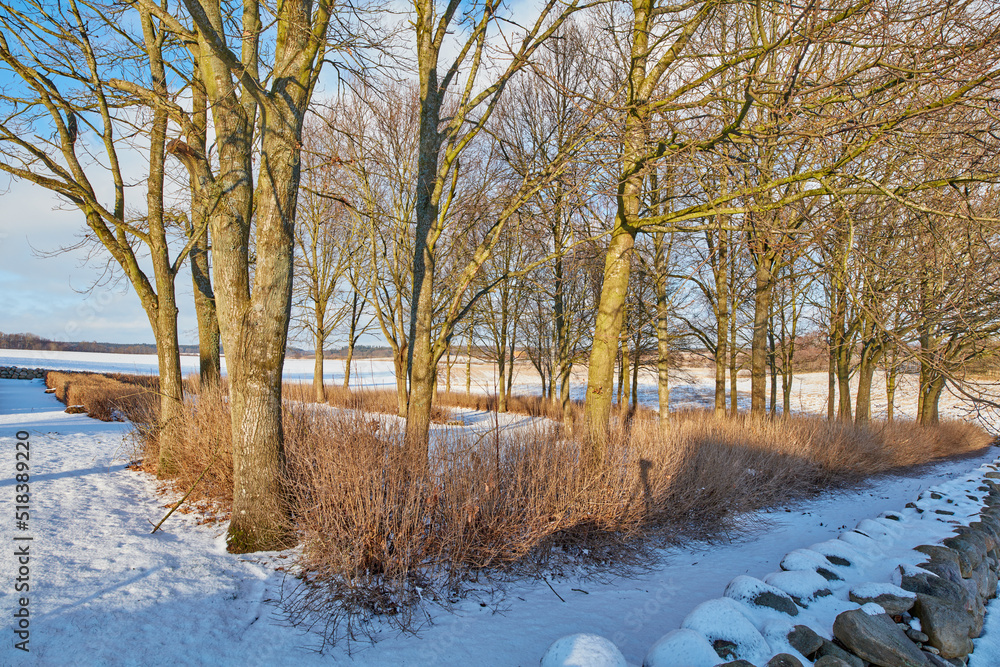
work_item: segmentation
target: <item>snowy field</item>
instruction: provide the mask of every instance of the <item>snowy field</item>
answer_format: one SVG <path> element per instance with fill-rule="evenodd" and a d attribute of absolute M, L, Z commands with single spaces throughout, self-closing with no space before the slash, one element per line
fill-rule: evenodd
<path fill-rule="evenodd" d="M 157 374 L 156 355 L 110 354 L 79 352 L 55 352 L 0 349 L 0 366 L 36 367 L 57 370 Z M 714 400 L 714 370 L 707 367 L 671 370 L 671 406 L 673 410 L 710 407 Z M 793 379 L 790 406 L 793 413 L 827 414 L 827 374 L 823 372 L 797 374 Z M 352 363 L 352 388 L 395 388 L 395 376 L 391 359 L 359 359 Z M 942 417 L 974 420 L 992 432 L 1000 434 L 1000 415 L 989 409 L 976 409 L 964 398 L 946 389 L 941 398 Z M 913 419 L 916 415 L 917 378 L 913 374 L 900 377 L 894 402 L 896 417 Z M 471 389 L 474 393 L 490 394 L 496 392 L 499 383 L 494 365 L 473 362 Z M 541 385 L 537 374 L 529 363 L 519 362 L 515 368 L 513 392 L 526 395 L 541 394 Z M 287 382 L 312 383 L 314 363 L 312 359 L 287 359 L 283 373 Z M 658 398 L 655 377 L 645 370 L 639 377 L 639 402 L 656 409 Z M 881 373 L 876 373 L 872 390 L 872 414 L 874 418 L 884 418 L 886 414 L 885 380 Z M 343 382 L 345 365 L 343 360 L 326 360 L 324 364 L 324 382 L 339 385 Z M 577 365 L 571 379 L 571 398 L 583 399 L 586 387 L 586 369 Z M 738 377 L 738 403 L 742 411 L 750 408 L 750 377 L 742 372 Z M 463 358 L 453 364 L 451 390 L 465 392 L 465 364 Z M 181 356 L 182 373 L 198 374 L 198 356 Z M 443 361 L 439 373 L 439 387 L 445 389 L 445 371 Z M 781 394 L 779 385 L 778 401 L 780 410 Z"/>
<path fill-rule="evenodd" d="M 883 511 L 899 510 L 927 487 L 955 478 L 997 457 L 994 449 L 975 457 L 941 463 L 909 476 L 885 478 L 859 490 L 826 494 L 819 498 L 745 518 L 745 530 L 728 541 L 666 550 L 652 567 L 636 576 L 586 576 L 580 571 L 510 584 L 502 597 L 487 589 L 449 607 L 431 606 L 425 627 L 415 636 L 375 627 L 377 642 L 314 652 L 318 638 L 285 626 L 275 601 L 280 595 L 287 552 L 238 556 L 226 553 L 224 526 L 197 525 L 195 516 L 175 513 L 158 533 L 150 536 L 151 527 L 166 511 L 154 478 L 124 469 L 128 454 L 125 426 L 67 414 L 39 381 L 0 380 L 0 483 L 7 515 L 0 523 L 0 605 L 6 631 L 0 646 L 0 665 L 519 665 L 536 665 L 550 642 L 571 633 L 597 633 L 615 641 L 631 664 L 639 664 L 651 644 L 678 625 L 697 604 L 719 596 L 733 578 L 744 573 L 760 578 L 776 569 L 785 553 L 836 537 L 844 530 Z M 141 362 L 129 355 L 59 355 L 27 359 L 0 350 L 0 363 L 70 369 L 137 371 Z M 15 442 L 23 430 L 30 437 L 30 518 L 24 531 L 16 526 Z M 15 537 L 30 537 L 29 592 L 14 592 L 19 563 L 14 557 Z M 14 614 L 23 595 L 28 595 L 30 654 L 15 649 Z M 803 397 L 812 392 L 825 410 L 825 376 L 815 392 L 804 382 Z M 710 394 L 710 382 L 699 380 L 686 385 L 694 395 Z M 390 363 L 371 361 L 372 381 L 391 367 Z M 991 615 L 984 643 L 1000 629 Z"/>

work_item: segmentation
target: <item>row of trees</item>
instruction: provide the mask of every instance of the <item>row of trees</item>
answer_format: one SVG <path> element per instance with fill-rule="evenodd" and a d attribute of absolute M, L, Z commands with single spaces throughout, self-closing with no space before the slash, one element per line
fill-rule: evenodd
<path fill-rule="evenodd" d="M 0 93 L 0 169 L 46 188 L 82 211 L 86 238 L 106 250 L 139 296 L 156 336 L 161 382 L 160 470 L 169 474 L 171 430 L 182 400 L 174 285 L 183 263 L 190 263 L 198 314 L 204 383 L 218 382 L 220 340 L 225 346 L 233 425 L 235 491 L 229 548 L 244 551 L 282 546 L 290 537 L 282 489 L 281 374 L 293 309 L 321 351 L 333 328 L 345 325 L 350 348 L 367 327 L 377 327 L 394 352 L 400 413 L 407 415 L 406 442 L 417 472 L 427 467 L 430 417 L 440 360 L 488 331 L 507 393 L 513 345 L 529 335 L 531 356 L 563 406 L 565 427 L 572 428 L 568 374 L 583 353 L 588 360 L 584 462 L 602 458 L 611 416 L 615 367 L 632 368 L 654 339 L 662 426 L 668 428 L 668 352 L 681 324 L 705 343 L 717 363 L 716 410 L 723 411 L 740 328 L 748 328 L 753 413 L 766 410 L 766 370 L 791 372 L 800 320 L 810 318 L 829 335 L 841 417 L 851 417 L 851 355 L 858 356 L 857 419 L 869 417 L 863 386 L 883 357 L 917 360 L 921 370 L 921 420 L 934 421 L 941 389 L 967 359 L 983 353 L 995 331 L 994 272 L 998 19 L 979 2 L 850 0 L 796 5 L 751 1 L 543 2 L 533 23 L 512 22 L 499 2 L 417 1 L 399 26 L 376 8 L 308 0 L 268 3 L 185 0 L 177 6 L 148 0 L 109 5 L 76 0 L 58 5 L 0 2 L 0 62 L 10 83 Z M 324 64 L 336 68 L 341 94 L 313 101 Z M 134 184 L 129 174 L 141 151 L 147 176 Z"/>

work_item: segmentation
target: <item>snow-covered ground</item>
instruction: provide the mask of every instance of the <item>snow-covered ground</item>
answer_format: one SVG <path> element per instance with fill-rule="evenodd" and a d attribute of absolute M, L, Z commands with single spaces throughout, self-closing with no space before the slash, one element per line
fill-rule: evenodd
<path fill-rule="evenodd" d="M 0 349 L 0 366 L 37 367 L 58 370 L 157 374 L 156 355 L 144 355 L 14 350 Z M 714 402 L 714 370 L 709 368 L 671 369 L 671 409 L 706 408 Z M 827 409 L 827 374 L 822 372 L 800 373 L 793 378 L 790 405 L 791 413 L 825 414 Z M 989 408 L 975 408 L 959 394 L 946 390 L 941 398 L 941 413 L 943 417 L 975 420 L 996 434 L 1000 432 L 1000 414 Z M 372 358 L 355 360 L 352 364 L 352 386 L 360 388 L 386 388 L 395 386 L 395 376 L 391 359 Z M 902 375 L 894 402 L 896 416 L 911 419 L 916 417 L 917 378 L 913 375 Z M 477 362 L 472 365 L 471 390 L 476 393 L 495 393 L 499 383 L 496 366 Z M 515 366 L 513 392 L 528 395 L 541 393 L 541 383 L 533 367 L 524 361 Z M 312 383 L 315 362 L 311 359 L 289 359 L 285 361 L 284 378 L 291 382 Z M 653 408 L 659 404 L 656 380 L 651 372 L 644 371 L 640 373 L 638 397 L 641 404 Z M 872 389 L 872 415 L 876 418 L 885 418 L 887 407 L 884 376 L 877 372 Z M 329 384 L 342 384 L 344 375 L 344 360 L 325 360 L 324 379 Z M 586 370 L 579 364 L 574 370 L 571 381 L 571 398 L 583 399 L 586 387 Z M 742 372 L 738 378 L 737 390 L 739 409 L 744 410 L 750 407 L 750 377 Z M 465 390 L 465 357 L 453 362 L 451 389 L 460 392 Z M 199 359 L 189 355 L 181 357 L 182 373 L 197 374 Z M 439 386 L 444 390 L 446 373 L 443 361 L 439 373 Z M 778 404 L 782 401 L 779 387 Z"/>
<path fill-rule="evenodd" d="M 631 663 L 639 664 L 652 643 L 679 624 L 698 603 L 718 597 L 736 575 L 763 576 L 776 569 L 786 552 L 826 540 L 883 511 L 898 510 L 928 487 L 963 474 L 996 457 L 995 449 L 976 457 L 941 463 L 909 476 L 879 479 L 863 489 L 836 493 L 746 518 L 745 530 L 728 541 L 665 550 L 649 570 L 629 577 L 566 572 L 560 577 L 511 583 L 502 599 L 485 592 L 446 608 L 431 606 L 428 624 L 415 636 L 376 627 L 377 643 L 340 646 L 315 654 L 317 638 L 285 626 L 275 602 L 281 593 L 283 554 L 232 555 L 225 552 L 224 525 L 198 525 L 195 516 L 175 513 L 158 533 L 150 535 L 151 525 L 166 513 L 154 478 L 125 469 L 128 453 L 125 426 L 67 414 L 39 381 L 0 380 L 0 492 L 5 515 L 0 525 L 0 609 L 6 629 L 0 645 L 0 665 L 535 665 L 552 640 L 578 632 L 598 633 L 614 640 Z M 26 531 L 16 526 L 16 442 L 26 431 L 30 442 L 30 517 Z M 14 591 L 19 564 L 13 552 L 30 535 L 30 591 Z M 30 654 L 15 649 L 19 597 L 28 596 Z M 51 368 L 101 361 L 62 353 L 48 360 Z M 37 360 L 12 359 L 0 351 L 0 365 L 42 366 Z M 125 355 L 114 356 L 108 367 L 90 366 L 88 370 L 130 370 L 117 365 Z"/>

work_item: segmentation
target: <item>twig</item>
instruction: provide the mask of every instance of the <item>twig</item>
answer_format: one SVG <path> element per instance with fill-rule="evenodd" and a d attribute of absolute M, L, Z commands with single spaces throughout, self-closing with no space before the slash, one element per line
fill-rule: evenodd
<path fill-rule="evenodd" d="M 564 603 L 566 602 L 555 590 L 547 580 L 544 576 L 542 578 L 543 580 L 556 596 Z"/>
<path fill-rule="evenodd" d="M 189 490 L 184 495 L 157 524 L 155 524 L 151 534 L 154 534 L 160 527 L 184 502 L 194 490 L 217 459 L 221 453 L 221 448 L 216 451 L 216 452 L 212 459 Z"/>

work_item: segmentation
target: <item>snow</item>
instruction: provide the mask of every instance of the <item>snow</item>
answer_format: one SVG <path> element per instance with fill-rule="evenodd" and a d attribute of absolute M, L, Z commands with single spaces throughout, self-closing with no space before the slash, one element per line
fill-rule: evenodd
<path fill-rule="evenodd" d="M 851 593 L 860 598 L 869 599 L 873 599 L 883 595 L 887 595 L 901 598 L 916 599 L 916 594 L 898 587 L 890 583 L 876 582 L 867 582 L 851 587 Z"/>
<path fill-rule="evenodd" d="M 540 662 L 541 667 L 628 667 L 624 657 L 614 644 L 601 636 L 590 634 L 577 634 L 561 638 L 552 644 L 545 653 Z"/>
<path fill-rule="evenodd" d="M 930 526 L 927 539 L 946 537 L 953 521 L 981 506 L 964 496 L 981 496 L 968 474 L 995 456 L 993 451 L 928 467 L 907 476 L 886 477 L 859 489 L 827 493 L 803 503 L 746 516 L 741 531 L 727 540 L 665 548 L 651 567 L 629 576 L 580 570 L 549 573 L 548 580 L 511 581 L 501 597 L 486 588 L 453 605 L 427 607 L 428 621 L 417 634 L 401 634 L 387 625 L 372 627 L 377 644 L 341 644 L 316 654 L 319 638 L 286 625 L 277 605 L 292 552 L 236 556 L 225 552 L 224 525 L 198 525 L 195 515 L 174 514 L 154 536 L 150 527 L 167 512 L 155 478 L 126 469 L 130 453 L 126 424 L 97 422 L 82 415 L 68 415 L 38 381 L 0 380 L 1 488 L 8 514 L 0 523 L 1 612 L 9 629 L 17 603 L 13 585 L 15 524 L 11 515 L 15 491 L 13 451 L 17 431 L 28 431 L 31 444 L 31 529 L 30 654 L 14 649 L 11 629 L 0 643 L 0 665 L 330 665 L 536 665 L 552 642 L 567 635 L 586 634 L 604 636 L 617 646 L 629 664 L 638 665 L 658 640 L 681 626 L 690 611 L 720 596 L 732 579 L 744 574 L 788 591 L 768 579 L 788 552 L 805 548 L 821 557 L 839 556 L 852 564 L 824 566 L 845 580 L 828 582 L 811 569 L 786 573 L 793 579 L 817 577 L 834 592 L 799 614 L 812 625 L 833 624 L 829 612 L 858 606 L 845 601 L 850 588 L 868 581 L 890 581 L 900 565 L 911 568 L 923 560 L 906 537 L 916 525 Z M 772 610 L 759 614 L 731 599 L 726 612 L 743 616 L 747 646 L 777 648 L 790 625 Z M 0 364 L 67 368 L 67 364 L 92 364 L 86 370 L 136 371 L 134 355 L 51 354 L 47 362 L 12 360 L 0 350 Z M 875 539 L 896 538 L 888 557 L 874 539 L 845 529 L 867 519 L 882 527 Z M 678 630 L 669 646 L 686 647 L 695 666 L 705 647 Z M 937 501 L 925 493 L 911 509 L 900 509 L 934 485 L 956 491 Z M 1000 621 L 991 613 L 981 646 L 991 634 L 1000 638 Z M 488 419 L 481 413 L 463 413 L 463 420 L 487 427 Z M 384 361 L 371 363 L 374 378 L 392 364 Z M 888 512 L 902 520 L 871 519 Z M 512 418 L 508 427 L 528 422 Z M 941 508 L 955 515 L 934 514 Z"/>
<path fill-rule="evenodd" d="M 653 645 L 644 660 L 643 667 L 676 667 L 681 664 L 687 667 L 712 667 L 717 664 L 719 659 L 711 644 L 701 633 L 688 629 L 679 629 L 670 632 Z"/>

